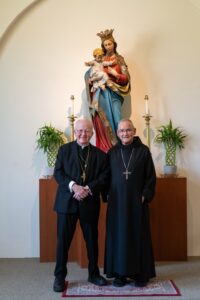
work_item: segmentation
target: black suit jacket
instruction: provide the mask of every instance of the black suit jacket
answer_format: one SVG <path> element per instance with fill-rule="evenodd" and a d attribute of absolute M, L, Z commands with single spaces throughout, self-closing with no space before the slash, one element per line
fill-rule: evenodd
<path fill-rule="evenodd" d="M 95 217 L 96 213 L 98 214 L 99 210 L 100 200 L 100 192 L 103 192 L 106 185 L 107 185 L 109 177 L 109 169 L 107 159 L 107 155 L 99 149 L 90 144 L 90 151 L 87 170 L 86 171 L 86 180 L 84 185 L 88 185 L 93 195 L 90 195 L 82 201 L 78 201 L 73 198 L 73 193 L 70 192 L 69 188 L 69 184 L 72 180 L 81 185 L 81 170 L 79 161 L 77 141 L 74 141 L 61 146 L 58 152 L 57 158 L 54 171 L 54 177 L 58 184 L 58 186 L 54 208 L 58 213 L 74 213 L 79 210 L 80 214 L 85 215 L 90 215 Z"/>

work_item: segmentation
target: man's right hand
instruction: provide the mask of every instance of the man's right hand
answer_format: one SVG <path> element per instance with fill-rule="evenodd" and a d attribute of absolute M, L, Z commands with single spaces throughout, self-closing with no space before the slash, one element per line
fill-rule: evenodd
<path fill-rule="evenodd" d="M 83 186 L 77 184 L 73 184 L 72 189 L 74 193 L 73 197 L 77 200 L 80 201 L 87 197 L 89 194 L 89 190 L 87 189 Z"/>

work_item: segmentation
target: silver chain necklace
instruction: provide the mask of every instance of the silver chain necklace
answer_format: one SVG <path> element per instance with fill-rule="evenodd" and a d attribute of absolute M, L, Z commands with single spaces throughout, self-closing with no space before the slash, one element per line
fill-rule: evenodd
<path fill-rule="evenodd" d="M 123 154 L 122 149 L 120 149 L 121 151 L 121 155 L 124 167 L 126 171 L 122 173 L 124 174 L 123 175 L 127 176 L 126 177 L 126 180 L 128 180 L 128 176 L 132 173 L 128 170 L 130 162 L 133 154 L 134 148 L 133 148 L 130 155 L 127 166 L 126 165 L 125 163 Z"/>

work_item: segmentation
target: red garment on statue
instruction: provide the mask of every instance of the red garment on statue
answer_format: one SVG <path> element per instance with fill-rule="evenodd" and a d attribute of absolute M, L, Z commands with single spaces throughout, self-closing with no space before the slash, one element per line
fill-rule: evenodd
<path fill-rule="evenodd" d="M 93 119 L 93 123 L 96 134 L 96 146 L 102 150 L 103 151 L 107 153 L 108 151 L 112 146 L 112 145 L 107 134 L 107 133 L 103 127 L 103 125 L 101 119 L 100 120 L 99 115 L 96 115 Z"/>
<path fill-rule="evenodd" d="M 129 79 L 128 80 L 127 74 L 123 74 L 121 68 L 121 66 L 117 63 L 110 67 L 112 68 L 118 73 L 120 77 L 116 81 L 116 78 L 110 74 L 108 72 L 108 67 L 106 66 L 104 67 L 104 71 L 107 73 L 111 80 L 120 85 L 124 86 L 128 83 Z M 116 60 L 116 55 L 114 55 L 110 57 L 109 56 L 105 56 L 104 59 L 105 62 L 113 61 Z"/>

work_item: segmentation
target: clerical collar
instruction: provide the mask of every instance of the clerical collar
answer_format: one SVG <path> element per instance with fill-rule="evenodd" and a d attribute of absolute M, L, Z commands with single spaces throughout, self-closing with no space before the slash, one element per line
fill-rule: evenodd
<path fill-rule="evenodd" d="M 89 146 L 89 143 L 85 145 L 80 145 L 77 141 L 77 145 L 82 149 L 84 149 L 84 148 Z"/>

